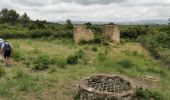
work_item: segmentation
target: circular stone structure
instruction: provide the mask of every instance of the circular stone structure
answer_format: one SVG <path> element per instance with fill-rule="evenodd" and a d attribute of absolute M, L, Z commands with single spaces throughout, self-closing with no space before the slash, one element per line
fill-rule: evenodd
<path fill-rule="evenodd" d="M 133 98 L 135 88 L 132 82 L 131 83 L 128 79 L 118 75 L 93 75 L 95 76 L 88 77 L 82 80 L 79 85 L 79 90 L 80 100 L 132 100 L 132 96 Z"/>

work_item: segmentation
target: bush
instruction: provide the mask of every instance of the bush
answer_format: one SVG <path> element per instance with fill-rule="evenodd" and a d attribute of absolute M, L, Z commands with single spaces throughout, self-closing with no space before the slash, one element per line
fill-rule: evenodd
<path fill-rule="evenodd" d="M 151 98 L 155 100 L 163 100 L 163 97 L 159 94 L 156 92 L 152 92 L 146 89 L 145 91 L 143 88 L 138 88 L 136 93 L 136 97 L 140 99 L 150 100 Z"/>
<path fill-rule="evenodd" d="M 85 57 L 85 54 L 83 50 L 81 48 L 78 52 L 77 51 L 75 55 L 79 56 L 78 57 L 79 59 L 80 57 L 80 59 Z"/>
<path fill-rule="evenodd" d="M 35 30 L 37 31 L 33 31 L 30 33 L 30 37 L 33 38 L 47 37 L 49 37 L 53 34 L 49 31 L 45 31 Z"/>
<path fill-rule="evenodd" d="M 77 64 L 78 63 L 78 59 L 79 59 L 77 55 L 70 55 L 69 57 L 68 55 L 67 62 L 69 64 Z"/>
<path fill-rule="evenodd" d="M 139 37 L 138 40 L 148 51 L 150 51 L 151 54 L 157 59 L 161 60 L 165 65 L 170 66 L 169 58 L 170 52 L 170 36 L 169 34 L 164 32 L 160 32 L 157 30 L 151 30 L 150 33 L 147 34 L 147 35 Z"/>
<path fill-rule="evenodd" d="M 120 67 L 126 68 L 130 68 L 135 65 L 131 62 L 131 61 L 127 59 L 124 59 L 118 62 L 118 64 L 122 66 Z"/>
<path fill-rule="evenodd" d="M 73 31 L 65 30 L 63 31 L 58 31 L 53 34 L 54 37 L 59 38 L 72 38 L 73 36 Z"/>
<path fill-rule="evenodd" d="M 101 44 L 102 42 L 102 38 L 100 37 L 95 37 L 95 39 L 93 41 L 94 44 Z"/>
<path fill-rule="evenodd" d="M 95 46 L 94 45 L 91 49 L 92 51 L 97 52 L 98 50 L 99 49 Z"/>
<path fill-rule="evenodd" d="M 87 63 L 87 59 L 85 59 L 85 55 L 84 51 L 80 49 L 79 51 L 74 54 L 69 56 L 67 59 L 67 63 L 70 64 L 76 64 L 80 61 L 84 63 Z"/>
<path fill-rule="evenodd" d="M 66 59 L 62 56 L 56 56 L 51 59 L 51 64 L 57 64 L 58 67 L 64 68 L 65 67 L 67 63 Z"/>
<path fill-rule="evenodd" d="M 79 59 L 78 58 L 78 63 L 86 65 L 88 64 L 88 60 L 83 50 L 80 49 L 76 54 L 77 55 Z"/>
<path fill-rule="evenodd" d="M 36 29 L 36 25 L 32 24 L 29 26 L 29 30 L 35 30 Z"/>
<path fill-rule="evenodd" d="M 34 62 L 34 69 L 39 70 L 45 70 L 49 68 L 50 60 L 50 59 L 48 55 L 44 55 L 40 54 L 41 55 L 38 55 Z"/>
<path fill-rule="evenodd" d="M 15 61 L 19 61 L 25 59 L 21 56 L 23 56 L 18 50 L 14 50 L 12 56 L 12 57 Z"/>
<path fill-rule="evenodd" d="M 0 67 L 0 77 L 4 76 L 5 74 L 5 70 L 1 65 Z"/>

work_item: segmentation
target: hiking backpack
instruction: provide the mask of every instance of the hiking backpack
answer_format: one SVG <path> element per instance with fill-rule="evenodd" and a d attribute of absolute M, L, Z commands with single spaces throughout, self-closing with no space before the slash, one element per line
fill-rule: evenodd
<path fill-rule="evenodd" d="M 4 43 L 4 47 L 3 48 L 4 52 L 12 51 L 10 50 L 12 49 L 9 43 Z"/>

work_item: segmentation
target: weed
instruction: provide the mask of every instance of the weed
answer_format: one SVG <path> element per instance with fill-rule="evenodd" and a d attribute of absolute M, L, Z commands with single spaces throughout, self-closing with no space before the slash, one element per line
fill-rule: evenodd
<path fill-rule="evenodd" d="M 40 54 L 41 55 L 38 55 L 34 62 L 34 69 L 39 70 L 44 70 L 48 69 L 50 62 L 49 56 L 48 55 L 44 55 Z"/>

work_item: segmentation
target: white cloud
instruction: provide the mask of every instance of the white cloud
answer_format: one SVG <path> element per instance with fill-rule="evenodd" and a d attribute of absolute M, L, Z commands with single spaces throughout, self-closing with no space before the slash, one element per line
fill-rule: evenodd
<path fill-rule="evenodd" d="M 41 19 L 45 20 L 54 21 L 64 20 L 68 18 L 71 18 L 72 20 L 76 20 L 97 21 L 123 21 L 149 19 L 168 19 L 170 16 L 170 10 L 169 12 L 170 6 L 170 0 L 48 0 L 44 1 L 40 0 L 0 0 L 0 9 L 3 8 L 15 9 L 21 14 L 25 12 L 27 12 L 29 16 L 33 19 Z"/>

